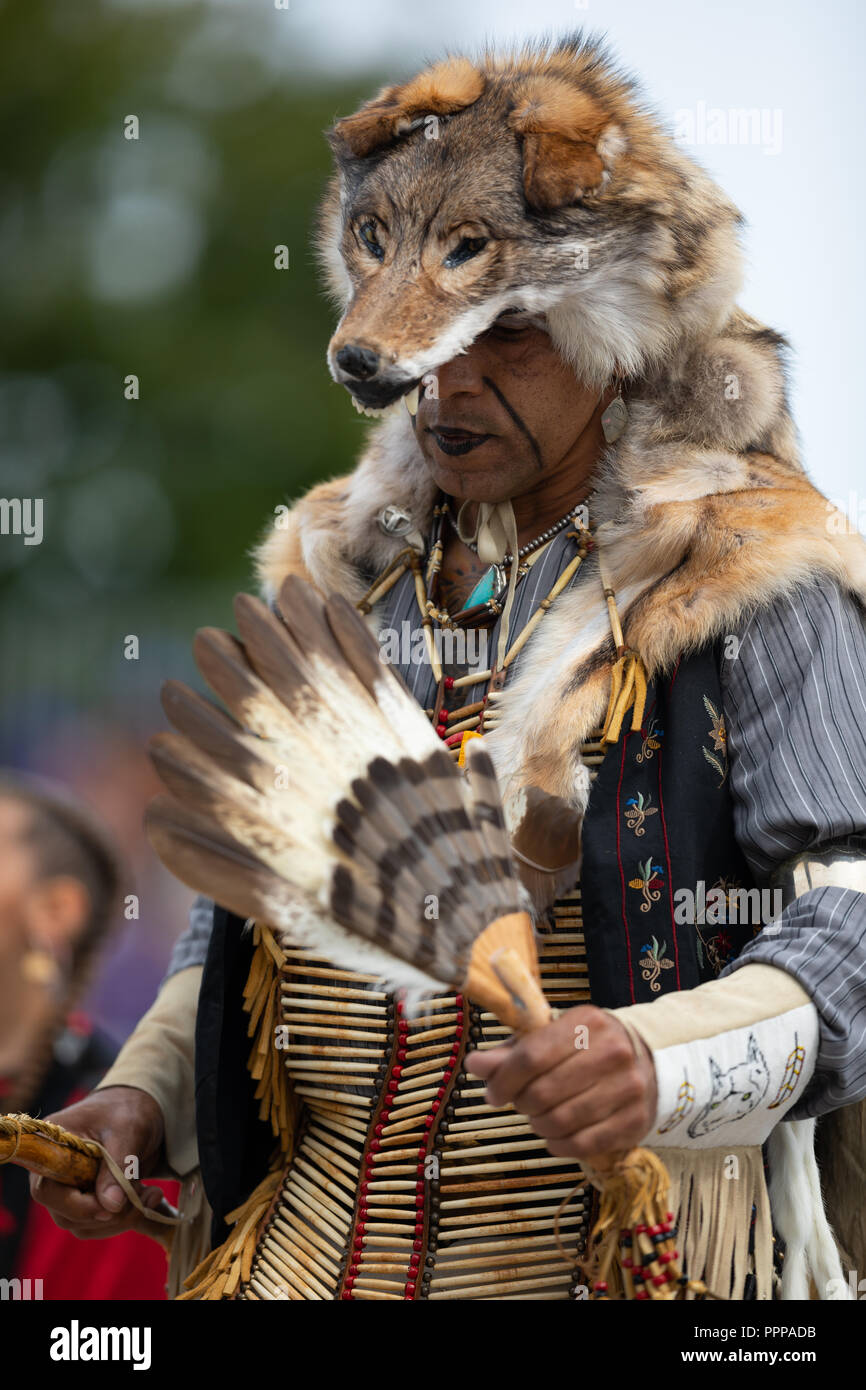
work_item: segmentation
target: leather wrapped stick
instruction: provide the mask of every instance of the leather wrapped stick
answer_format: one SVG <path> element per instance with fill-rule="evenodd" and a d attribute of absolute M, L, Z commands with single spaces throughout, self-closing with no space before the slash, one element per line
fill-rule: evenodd
<path fill-rule="evenodd" d="M 0 1115 L 0 1165 L 11 1162 L 31 1172 L 85 1192 L 93 1191 L 101 1162 L 105 1161 L 112 1174 L 133 1206 L 149 1220 L 174 1227 L 180 1220 L 175 1210 L 164 1198 L 157 1209 L 146 1208 L 134 1186 L 100 1143 L 75 1134 L 58 1125 L 22 1114 Z"/>
<path fill-rule="evenodd" d="M 34 1173 L 86 1192 L 93 1191 L 102 1156 L 100 1146 L 51 1123 L 34 1119 L 24 1114 L 0 1115 L 0 1164 L 12 1162 Z"/>

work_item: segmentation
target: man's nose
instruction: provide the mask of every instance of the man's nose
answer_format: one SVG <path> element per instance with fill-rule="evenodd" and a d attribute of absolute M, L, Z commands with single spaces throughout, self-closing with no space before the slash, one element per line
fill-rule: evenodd
<path fill-rule="evenodd" d="M 348 344 L 338 350 L 335 356 L 336 363 L 339 368 L 354 380 L 368 380 L 378 373 L 380 359 L 378 354 L 374 351 L 358 344 Z"/>
<path fill-rule="evenodd" d="M 453 358 L 435 371 L 438 398 L 443 399 L 460 394 L 480 395 L 485 389 L 482 366 L 473 344 L 468 351 Z"/>

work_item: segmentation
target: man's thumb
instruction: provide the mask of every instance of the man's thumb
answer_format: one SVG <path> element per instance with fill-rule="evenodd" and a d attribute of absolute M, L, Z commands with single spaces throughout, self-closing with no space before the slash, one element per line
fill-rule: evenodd
<path fill-rule="evenodd" d="M 122 1189 L 103 1159 L 96 1179 L 95 1194 L 102 1207 L 108 1211 L 115 1213 L 120 1212 L 127 1203 L 127 1199 Z M 120 1161 L 113 1155 L 115 1162 Z"/>

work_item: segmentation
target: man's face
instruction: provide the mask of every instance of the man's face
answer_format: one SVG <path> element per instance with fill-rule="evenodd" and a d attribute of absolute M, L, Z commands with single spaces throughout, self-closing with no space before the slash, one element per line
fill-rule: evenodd
<path fill-rule="evenodd" d="M 524 313 L 505 314 L 463 354 L 451 360 L 436 373 L 438 397 L 422 395 L 415 423 L 417 441 L 434 479 L 446 494 L 458 499 L 494 502 L 521 496 L 543 487 L 545 478 L 561 464 L 589 422 L 600 400 L 597 392 L 585 389 L 551 344 L 548 334 Z"/>

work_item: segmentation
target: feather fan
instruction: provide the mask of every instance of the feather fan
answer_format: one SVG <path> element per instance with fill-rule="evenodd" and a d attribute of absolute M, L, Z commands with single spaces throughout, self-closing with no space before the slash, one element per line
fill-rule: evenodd
<path fill-rule="evenodd" d="M 551 1013 L 539 987 L 533 932 L 511 853 L 493 767 L 486 751 L 474 740 L 464 778 L 399 678 L 381 661 L 376 641 L 352 606 L 339 595 L 324 601 L 301 579 L 290 576 L 281 587 L 277 616 L 257 599 L 241 594 L 234 605 L 240 641 L 214 628 L 198 632 L 194 649 L 199 669 L 229 714 L 175 681 L 165 683 L 162 703 L 175 731 L 156 736 L 150 754 L 171 796 L 158 798 L 147 811 L 147 831 L 159 856 L 180 879 L 241 915 L 266 922 L 342 966 L 377 975 L 390 987 L 425 993 L 462 988 L 516 1029 L 547 1020 Z"/>

